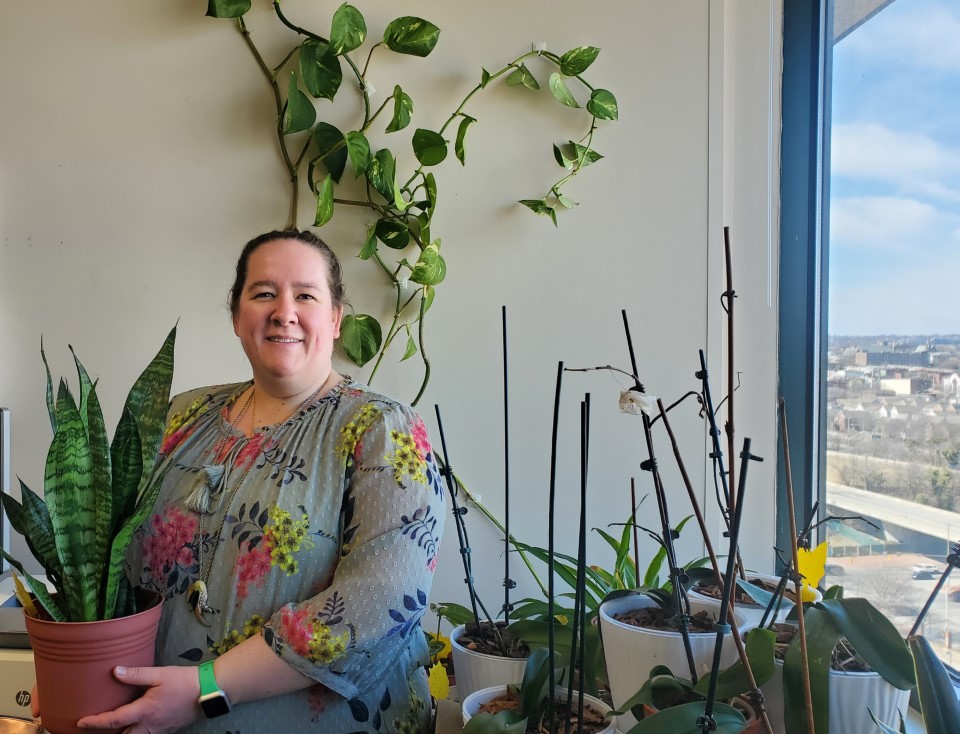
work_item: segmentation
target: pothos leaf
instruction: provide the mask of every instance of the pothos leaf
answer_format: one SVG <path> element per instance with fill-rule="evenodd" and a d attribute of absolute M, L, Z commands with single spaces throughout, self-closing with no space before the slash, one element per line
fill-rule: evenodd
<path fill-rule="evenodd" d="M 439 242 L 435 242 L 428 245 L 421 253 L 410 275 L 412 281 L 422 285 L 437 285 L 445 279 L 446 269 L 445 262 L 439 251 Z"/>
<path fill-rule="evenodd" d="M 519 202 L 533 211 L 537 214 L 550 217 L 556 227 L 557 226 L 556 213 L 554 208 L 549 206 L 543 198 L 538 200 L 520 200 Z"/>
<path fill-rule="evenodd" d="M 333 184 L 332 177 L 329 173 L 318 188 L 316 196 L 317 201 L 316 214 L 314 226 L 320 227 L 326 224 L 332 218 L 334 209 L 333 194 Z"/>
<path fill-rule="evenodd" d="M 206 15 L 209 17 L 224 18 L 235 18 L 243 15 L 251 9 L 252 0 L 208 0 L 208 7 Z"/>
<path fill-rule="evenodd" d="M 287 103 L 284 115 L 284 134 L 294 133 L 309 129 L 314 123 L 316 119 L 316 111 L 309 99 L 298 87 L 296 74 L 291 72 L 289 81 Z"/>
<path fill-rule="evenodd" d="M 364 18 L 359 10 L 345 2 L 337 10 L 334 14 L 332 21 L 330 37 L 330 50 L 335 55 L 341 55 L 355 49 L 361 45 L 365 39 L 367 30 Z"/>
<path fill-rule="evenodd" d="M 447 157 L 447 142 L 439 133 L 421 128 L 415 131 L 412 141 L 414 152 L 417 159 L 423 166 L 432 166 L 440 163 Z"/>
<path fill-rule="evenodd" d="M 389 149 L 384 148 L 377 151 L 371 161 L 366 174 L 369 182 L 388 202 L 393 201 L 396 175 L 396 164 L 393 155 Z"/>
<path fill-rule="evenodd" d="M 576 100 L 570 91 L 563 76 L 559 73 L 555 72 L 550 75 L 549 82 L 550 89 L 555 99 L 565 106 L 576 108 L 580 107 Z"/>
<path fill-rule="evenodd" d="M 368 228 L 367 238 L 358 256 L 362 260 L 366 260 L 373 256 L 377 248 L 377 239 L 375 233 L 375 225 Z"/>
<path fill-rule="evenodd" d="M 412 16 L 404 16 L 391 21 L 385 30 L 383 40 L 386 46 L 394 52 L 421 57 L 425 57 L 431 53 L 439 39 L 440 29 L 432 23 L 421 18 Z"/>
<path fill-rule="evenodd" d="M 618 120 L 618 106 L 615 96 L 607 90 L 603 89 L 596 89 L 592 92 L 591 97 L 586 106 L 588 112 L 595 117 L 599 119 L 610 120 Z"/>
<path fill-rule="evenodd" d="M 321 120 L 311 131 L 311 136 L 318 150 L 318 154 L 322 159 L 327 170 L 332 176 L 335 182 L 339 182 L 345 167 L 348 153 L 344 135 L 338 128 Z"/>
<path fill-rule="evenodd" d="M 400 361 L 404 361 L 413 356 L 417 353 L 417 347 L 415 342 L 411 335 L 409 325 L 406 329 L 407 341 L 404 354 Z"/>
<path fill-rule="evenodd" d="M 309 37 L 300 47 L 300 56 L 299 61 L 301 77 L 309 93 L 316 98 L 326 98 L 332 100 L 339 88 L 342 81 L 342 71 L 338 57 L 331 53 L 329 47 L 326 43 Z"/>
<path fill-rule="evenodd" d="M 476 121 L 476 119 L 464 114 L 459 126 L 455 143 L 455 154 L 461 164 L 465 164 L 465 149 L 464 145 L 466 132 L 469 125 Z"/>
<path fill-rule="evenodd" d="M 521 85 L 535 91 L 539 90 L 540 86 L 537 80 L 525 65 L 521 64 L 507 77 L 506 84 L 509 86 L 517 86 Z"/>
<path fill-rule="evenodd" d="M 393 96 L 394 102 L 394 111 L 393 116 L 385 131 L 389 133 L 398 131 L 406 127 L 410 122 L 413 109 L 413 101 L 402 89 L 399 85 L 395 85 Z"/>
<path fill-rule="evenodd" d="M 345 136 L 348 154 L 357 178 L 367 171 L 370 161 L 370 148 L 368 140 L 362 132 L 358 131 L 349 131 Z"/>
<path fill-rule="evenodd" d="M 377 223 L 375 229 L 376 237 L 388 247 L 392 249 L 401 250 L 405 249 L 409 243 L 409 231 L 404 222 L 396 219 L 382 218 Z"/>
<path fill-rule="evenodd" d="M 353 363 L 361 367 L 376 355 L 382 342 L 382 331 L 379 323 L 374 317 L 364 314 L 344 316 L 341 325 L 341 331 L 339 339 L 344 352 Z"/>
<path fill-rule="evenodd" d="M 567 76 L 575 76 L 584 72 L 594 61 L 600 52 L 599 48 L 591 46 L 582 46 L 577 48 L 572 49 L 561 56 L 560 61 L 560 69 L 561 73 Z"/>
<path fill-rule="evenodd" d="M 490 73 L 483 67 L 481 73 L 481 78 L 480 87 L 485 88 L 489 82 L 491 77 Z"/>

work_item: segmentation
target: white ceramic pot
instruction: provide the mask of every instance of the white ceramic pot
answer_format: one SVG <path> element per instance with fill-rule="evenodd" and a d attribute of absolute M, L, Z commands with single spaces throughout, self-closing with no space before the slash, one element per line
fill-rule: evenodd
<path fill-rule="evenodd" d="M 764 607 L 756 604 L 750 604 L 738 603 L 735 608 L 738 614 L 754 626 L 758 626 L 764 614 Z M 697 585 L 693 585 L 688 594 L 691 601 L 695 599 L 706 608 L 719 609 L 720 603 L 719 599 L 701 594 L 697 590 Z M 774 575 L 747 572 L 747 581 L 755 579 L 778 584 L 781 577 Z M 780 622 L 785 620 L 794 604 L 786 597 L 777 613 L 775 621 Z M 816 596 L 812 602 L 822 601 L 822 593 L 818 590 L 814 589 Z M 793 590 L 793 583 L 788 581 L 788 589 Z"/>
<path fill-rule="evenodd" d="M 480 653 L 469 650 L 459 644 L 458 639 L 465 629 L 461 624 L 453 630 L 450 636 L 454 669 L 456 677 L 457 689 L 461 701 L 465 701 L 469 695 L 482 689 L 497 685 L 518 684 L 522 681 L 527 659 L 508 658 Z"/>
<path fill-rule="evenodd" d="M 616 620 L 614 616 L 640 608 L 653 606 L 657 603 L 644 594 L 636 594 L 605 602 L 600 606 L 599 614 L 605 661 L 614 707 L 619 708 L 636 693 L 648 678 L 652 668 L 658 665 L 667 666 L 676 675 L 686 678 L 690 675 L 682 638 L 679 632 L 645 629 Z M 694 663 L 699 675 L 708 670 L 712 664 L 717 635 L 713 632 L 689 634 Z M 726 633 L 722 644 L 721 669 L 728 667 L 739 658 L 731 633 Z M 637 722 L 631 714 L 620 716 L 620 723 L 624 731 L 628 730 Z M 695 613 L 705 609 L 716 617 L 719 604 L 712 610 L 691 599 L 691 611 Z M 737 613 L 736 623 L 742 635 L 752 626 Z"/>
<path fill-rule="evenodd" d="M 868 713 L 868 707 L 882 722 L 897 726 L 900 711 L 906 717 L 910 692 L 898 689 L 887 682 L 875 672 L 851 673 L 830 670 L 828 692 L 830 703 L 829 730 L 833 734 L 876 734 L 879 730 Z M 769 719 L 775 734 L 786 734 L 784 715 L 783 663 L 778 659 L 774 675 L 762 688 Z"/>
<path fill-rule="evenodd" d="M 464 725 L 475 715 L 481 705 L 506 693 L 507 685 L 498 685 L 476 691 L 464 698 L 461 707 L 461 711 Z M 598 699 L 588 694 L 584 694 L 584 703 L 602 714 L 612 711 L 610 707 Z M 611 717 L 608 726 L 597 734 L 617 734 L 617 717 Z M 566 700 L 567 689 L 557 686 L 556 690 L 558 700 Z M 576 701 L 576 693 L 574 693 L 574 701 Z"/>

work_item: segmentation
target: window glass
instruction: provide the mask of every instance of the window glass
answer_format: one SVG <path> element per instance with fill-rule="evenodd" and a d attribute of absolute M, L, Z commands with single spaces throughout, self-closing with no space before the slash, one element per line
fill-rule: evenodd
<path fill-rule="evenodd" d="M 820 434 L 826 448 L 825 495 L 829 515 L 862 515 L 870 520 L 828 524 L 828 583 L 842 583 L 847 595 L 867 596 L 906 633 L 944 570 L 949 541 L 960 539 L 960 173 L 960 4 L 954 0 L 838 3 L 834 17 L 848 19 L 849 27 L 835 27 L 830 88 L 830 137 L 827 331 L 826 409 Z M 923 631 L 949 664 L 960 665 L 960 575 L 954 574 L 927 616 Z M 841 5 L 867 7 L 861 15 L 847 13 Z"/>

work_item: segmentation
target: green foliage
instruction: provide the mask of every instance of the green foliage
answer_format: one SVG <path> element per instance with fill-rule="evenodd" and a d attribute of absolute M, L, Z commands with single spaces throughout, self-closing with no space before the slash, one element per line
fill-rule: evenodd
<path fill-rule="evenodd" d="M 431 56 L 442 31 L 428 19 L 404 15 L 387 23 L 379 40 L 370 35 L 362 11 L 346 2 L 339 6 L 330 18 L 328 37 L 288 20 L 279 0 L 273 2 L 274 15 L 288 38 L 285 49 L 271 41 L 270 48 L 279 48 L 279 63 L 267 63 L 243 18 L 251 8 L 251 0 L 208 0 L 208 16 L 233 19 L 273 92 L 281 156 L 290 181 L 290 212 L 286 226 L 298 226 L 299 183 L 305 179 L 316 199 L 314 226 L 323 227 L 345 206 L 370 210 L 377 221 L 376 238 L 366 232 L 358 256 L 381 269 L 396 297 L 392 322 L 387 327 L 353 324 L 340 335 L 344 354 L 360 367 L 377 358 L 366 381 L 371 382 L 394 339 L 401 332 L 407 336 L 403 360 L 419 352 L 425 371 L 416 404 L 429 381 L 430 365 L 424 351 L 424 316 L 446 271 L 439 253 L 439 239 L 429 231 L 437 206 L 437 181 L 432 171 L 448 160 L 452 142 L 455 159 L 466 164 L 468 128 L 478 119 L 465 111 L 470 101 L 499 78 L 525 94 L 539 91 L 541 85 L 530 65 L 546 66 L 549 91 L 560 104 L 582 111 L 586 131 L 579 140 L 565 145 L 571 152 L 559 160 L 563 173 L 540 197 L 520 200 L 525 207 L 557 224 L 557 211 L 577 206 L 563 189 L 583 168 L 602 158 L 592 147 L 598 121 L 614 121 L 619 116 L 616 98 L 610 91 L 594 87 L 583 76 L 600 53 L 596 46 L 580 46 L 560 55 L 544 50 L 524 53 L 492 72 L 481 68 L 480 81 L 451 106 L 452 111 L 438 128 L 417 126 L 406 141 L 394 136 L 410 127 L 415 107 L 413 98 L 398 85 L 379 107 L 374 107 L 369 79 L 375 50 L 379 61 L 384 51 L 421 58 Z M 361 94 L 350 94 L 346 104 L 357 103 L 355 114 L 328 113 L 326 104 L 316 107 L 314 100 L 342 101 L 344 85 Z M 371 138 L 382 130 L 394 144 L 380 148 Z M 342 178 L 348 158 L 355 174 L 352 180 Z M 346 131 L 317 116 L 336 118 Z M 411 282 L 418 286 L 408 293 L 404 287 Z M 365 63 L 352 57 L 365 52 Z M 290 80 L 281 86 L 283 74 Z M 456 133 L 447 130 L 456 123 Z"/>
<path fill-rule="evenodd" d="M 123 571 L 123 561 L 134 531 L 152 508 L 159 486 L 159 477 L 153 470 L 164 431 L 172 376 L 176 326 L 155 357 L 130 389 L 112 443 L 108 438 L 95 385 L 75 354 L 80 389 L 78 402 L 64 380 L 60 381 L 56 402 L 47 402 L 54 434 L 46 459 L 43 500 L 21 482 L 21 503 L 8 495 L 0 495 L 0 499 L 14 529 L 25 537 L 30 550 L 57 591 L 55 598 L 48 594 L 43 584 L 24 572 L 22 564 L 0 550 L 1 554 L 25 576 L 32 592 L 55 621 L 95 621 L 129 614 L 130 588 Z M 52 380 L 47 367 L 47 394 L 52 396 Z"/>
<path fill-rule="evenodd" d="M 910 653 L 905 642 L 891 622 L 866 599 L 838 597 L 824 600 L 805 609 L 804 616 L 815 727 L 818 734 L 829 732 L 829 674 L 833 651 L 838 642 L 845 638 L 861 658 L 888 682 L 900 689 L 909 689 L 917 682 Z M 806 724 L 800 640 L 797 634 L 785 654 L 783 677 L 786 725 L 788 734 L 806 734 Z"/>

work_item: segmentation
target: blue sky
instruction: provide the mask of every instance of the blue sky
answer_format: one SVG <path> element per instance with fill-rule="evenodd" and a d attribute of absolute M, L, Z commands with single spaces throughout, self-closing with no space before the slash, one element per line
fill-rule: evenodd
<path fill-rule="evenodd" d="M 829 332 L 842 335 L 875 334 L 960 333 L 960 0 L 897 0 L 834 46 L 832 156 L 830 216 L 830 279 Z"/>

